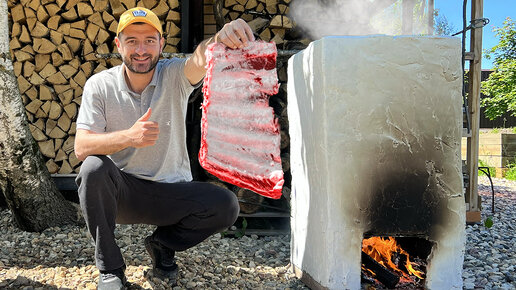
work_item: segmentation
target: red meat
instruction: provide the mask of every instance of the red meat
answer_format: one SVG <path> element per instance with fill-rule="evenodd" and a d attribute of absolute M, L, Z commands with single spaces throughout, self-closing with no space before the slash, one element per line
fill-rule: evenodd
<path fill-rule="evenodd" d="M 272 108 L 268 104 L 270 95 L 277 94 L 279 85 L 276 70 L 276 46 L 272 43 L 259 41 L 251 43 L 243 49 L 230 49 L 221 44 L 213 44 L 209 46 L 206 52 L 208 66 L 203 88 L 204 100 L 202 107 L 203 111 L 201 128 L 202 132 L 199 160 L 202 167 L 210 173 L 225 181 L 241 187 L 249 189 L 264 196 L 276 199 L 280 198 L 284 181 L 280 155 L 280 129 Z"/>

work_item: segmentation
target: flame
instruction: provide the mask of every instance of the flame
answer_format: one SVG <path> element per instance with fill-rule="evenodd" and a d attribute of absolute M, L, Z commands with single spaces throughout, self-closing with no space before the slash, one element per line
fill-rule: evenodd
<path fill-rule="evenodd" d="M 423 277 L 424 273 L 420 271 L 414 269 L 412 263 L 409 259 L 409 254 L 398 245 L 396 241 L 393 237 L 381 238 L 383 237 L 372 237 L 368 239 L 364 239 L 362 245 L 362 250 L 383 266 L 401 275 L 400 280 L 404 280 L 407 282 L 413 282 L 409 275 L 415 276 L 421 279 L 425 279 Z M 398 253 L 403 255 L 406 257 L 405 266 L 408 272 L 408 273 L 398 268 L 397 265 L 392 262 L 391 258 L 393 253 Z"/>

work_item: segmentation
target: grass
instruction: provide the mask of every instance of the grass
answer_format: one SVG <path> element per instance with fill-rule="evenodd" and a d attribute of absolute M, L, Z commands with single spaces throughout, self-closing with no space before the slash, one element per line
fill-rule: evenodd
<path fill-rule="evenodd" d="M 481 160 L 479 160 L 479 167 L 487 167 L 489 168 L 489 172 L 492 178 L 493 177 L 497 174 L 496 173 L 495 168 L 488 165 L 485 161 Z M 487 176 L 483 171 L 479 170 L 478 173 L 479 176 Z"/>
<path fill-rule="evenodd" d="M 505 172 L 505 174 L 504 178 L 510 180 L 516 180 L 516 157 L 508 166 L 507 164 L 508 171 Z M 512 127 L 510 128 L 494 128 L 489 131 L 489 133 L 498 133 L 502 132 L 502 130 L 505 132 L 515 133 L 516 135 L 516 127 Z M 494 167 L 490 167 L 485 161 L 481 160 L 479 160 L 479 167 L 489 167 L 489 171 L 492 178 L 496 175 L 495 171 L 496 172 Z M 483 172 L 479 170 L 479 173 L 478 171 L 479 176 L 485 176 L 487 175 Z"/>
<path fill-rule="evenodd" d="M 508 169 L 505 174 L 504 178 L 510 180 L 516 180 L 516 157 L 507 167 L 508 167 Z M 481 160 L 479 160 L 479 167 L 488 167 L 491 177 L 495 177 L 496 176 L 496 172 L 494 167 L 489 166 L 485 161 Z M 487 176 L 483 171 L 479 170 L 478 173 L 479 176 Z"/>
<path fill-rule="evenodd" d="M 510 127 L 508 128 L 499 128 L 485 129 L 481 129 L 481 134 L 484 133 L 511 133 L 516 134 L 516 127 Z"/>
<path fill-rule="evenodd" d="M 505 174 L 504 178 L 510 180 L 516 180 L 516 158 L 508 165 L 507 166 L 508 170 L 505 173 Z M 496 172 L 494 167 L 489 166 L 485 161 L 481 160 L 479 160 L 479 167 L 488 167 L 491 177 L 495 177 L 496 176 Z M 486 175 L 483 171 L 479 170 L 478 175 L 481 176 L 486 176 Z"/>
<path fill-rule="evenodd" d="M 505 175 L 505 179 L 512 180 L 516 180 L 516 159 L 507 166 L 508 167 L 508 171 L 506 171 Z"/>

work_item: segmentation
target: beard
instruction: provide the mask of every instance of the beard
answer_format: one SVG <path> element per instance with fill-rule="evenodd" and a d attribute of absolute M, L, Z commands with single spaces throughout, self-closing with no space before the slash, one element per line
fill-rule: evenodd
<path fill-rule="evenodd" d="M 148 62 L 144 64 L 137 64 L 133 63 L 132 58 L 140 56 L 136 54 L 133 54 L 128 57 L 122 57 L 123 62 L 125 65 L 131 72 L 139 74 L 143 74 L 147 73 L 151 71 L 155 68 L 157 64 L 159 59 L 159 55 L 153 58 L 151 54 L 144 54 L 141 56 L 146 57 L 150 57 L 150 62 Z"/>

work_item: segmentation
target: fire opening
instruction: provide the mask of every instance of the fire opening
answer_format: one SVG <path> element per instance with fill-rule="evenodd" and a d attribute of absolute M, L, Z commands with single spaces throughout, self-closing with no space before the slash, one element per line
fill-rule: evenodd
<path fill-rule="evenodd" d="M 394 288 L 399 289 L 424 289 L 426 275 L 427 259 L 432 249 L 433 243 L 423 238 L 411 237 L 371 237 L 363 239 L 362 246 L 362 282 L 378 288 L 382 286 L 390 289 Z"/>

